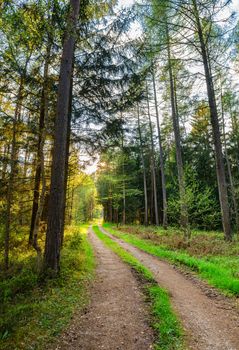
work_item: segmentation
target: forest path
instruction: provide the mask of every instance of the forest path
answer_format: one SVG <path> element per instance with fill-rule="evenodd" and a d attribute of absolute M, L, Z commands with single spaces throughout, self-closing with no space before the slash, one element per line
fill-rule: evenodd
<path fill-rule="evenodd" d="M 160 260 L 152 255 L 148 254 L 113 236 L 101 227 L 101 231 L 106 234 L 134 256 L 154 274 L 155 279 L 160 285 L 168 290 L 172 305 L 179 317 L 185 330 L 187 343 L 189 349 L 198 350 L 239 350 L 239 316 L 237 312 L 234 308 L 231 302 L 224 297 L 212 292 L 214 290 L 206 287 L 200 288 L 203 282 L 196 283 L 185 276 L 168 263 Z"/>
<path fill-rule="evenodd" d="M 145 297 L 140 287 L 140 283 L 133 274 L 130 268 L 117 257 L 115 253 L 108 249 L 90 228 L 89 233 L 89 238 L 94 250 L 97 264 L 96 271 L 96 278 L 91 289 L 90 304 L 87 308 L 84 314 L 74 316 L 70 326 L 61 336 L 55 349 L 74 350 L 78 349 L 89 350 L 97 350 L 101 349 L 110 350 L 148 350 L 153 348 L 154 335 L 152 330 L 149 325 L 149 312 L 147 304 L 145 302 Z"/>

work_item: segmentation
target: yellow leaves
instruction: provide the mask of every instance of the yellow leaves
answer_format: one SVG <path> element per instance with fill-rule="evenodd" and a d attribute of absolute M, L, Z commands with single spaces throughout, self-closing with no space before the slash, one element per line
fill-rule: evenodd
<path fill-rule="evenodd" d="M 0 20 L 1 22 L 2 29 L 6 35 L 8 40 L 11 44 L 12 47 L 20 45 L 27 48 L 27 50 L 31 51 L 35 48 L 41 45 L 42 37 L 42 30 L 44 23 L 42 11 L 37 5 L 33 3 L 29 3 L 28 5 L 20 6 L 11 11 L 6 11 Z"/>
<path fill-rule="evenodd" d="M 1 107 L 2 111 L 3 111 L 7 114 L 9 114 L 13 113 L 15 108 L 12 102 L 10 101 L 12 100 L 8 100 L 6 99 L 0 98 Z"/>
<path fill-rule="evenodd" d="M 100 1 L 97 3 L 92 3 L 86 6 L 85 14 L 86 14 L 87 19 L 99 19 L 106 15 L 109 11 L 112 6 L 116 4 L 116 1 Z"/>
<path fill-rule="evenodd" d="M 85 173 L 81 172 L 80 172 L 75 175 L 76 176 L 70 177 L 69 183 L 70 187 L 76 188 L 77 187 L 86 185 L 90 185 L 92 182 L 92 180 L 90 176 Z"/>
<path fill-rule="evenodd" d="M 206 131 L 209 127 L 210 121 L 209 123 L 210 117 L 210 110 L 208 105 L 204 103 L 201 103 L 196 110 L 194 115 L 193 118 L 192 130 L 191 133 L 195 135 L 199 133 Z"/>

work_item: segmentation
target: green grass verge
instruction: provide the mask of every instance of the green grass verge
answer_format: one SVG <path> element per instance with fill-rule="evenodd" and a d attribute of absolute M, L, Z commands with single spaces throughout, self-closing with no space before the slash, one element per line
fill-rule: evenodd
<path fill-rule="evenodd" d="M 87 239 L 87 225 L 70 227 L 66 230 L 64 246 L 61 258 L 61 272 L 58 278 L 49 280 L 43 282 L 39 280 L 34 264 L 27 259 L 23 268 L 16 276 L 16 271 L 6 279 L 0 281 L 1 298 L 0 335 L 0 349 L 3 350 L 40 350 L 49 348 L 48 346 L 55 338 L 67 325 L 70 321 L 74 311 L 83 308 L 87 301 L 87 290 L 86 286 L 89 280 L 93 277 L 94 265 L 94 258 L 92 249 Z M 23 259 L 20 255 L 19 260 Z"/>
<path fill-rule="evenodd" d="M 127 252 L 117 243 L 101 232 L 98 226 L 92 226 L 95 233 L 104 243 L 108 247 L 120 257 L 125 262 L 131 266 L 145 281 L 145 290 L 152 306 L 153 326 L 157 334 L 157 338 L 155 346 L 155 350 L 175 350 L 184 349 L 183 333 L 182 328 L 178 320 L 171 307 L 169 297 L 167 291 L 157 285 L 152 274 L 152 273 L 133 256 Z"/>
<path fill-rule="evenodd" d="M 150 254 L 170 261 L 176 264 L 180 264 L 188 267 L 199 274 L 199 275 L 211 285 L 219 289 L 229 296 L 234 295 L 239 295 L 239 278 L 236 277 L 234 268 L 229 266 L 230 257 L 212 257 L 207 259 L 207 257 L 200 258 L 192 256 L 185 252 L 175 251 L 171 250 L 159 245 L 154 244 L 148 240 L 142 239 L 133 234 L 127 234 L 119 231 L 112 227 L 112 225 L 107 223 L 103 225 L 104 228 L 117 237 Z M 233 262 L 235 262 L 235 258 L 233 258 Z M 239 259 L 237 258 L 238 263 L 239 263 Z"/>

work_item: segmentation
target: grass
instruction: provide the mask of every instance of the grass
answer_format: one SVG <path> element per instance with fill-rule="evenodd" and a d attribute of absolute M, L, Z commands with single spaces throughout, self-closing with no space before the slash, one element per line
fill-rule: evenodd
<path fill-rule="evenodd" d="M 114 241 L 100 231 L 99 226 L 93 226 L 93 229 L 96 234 L 104 243 L 108 247 L 118 255 L 121 259 L 132 267 L 145 282 L 145 290 L 151 304 L 153 319 L 153 327 L 157 333 L 157 338 L 155 346 L 155 350 L 175 350 L 184 349 L 183 334 L 182 328 L 178 320 L 171 307 L 169 297 L 167 291 L 160 287 L 158 285 L 155 281 L 151 272 L 133 256 L 127 252 Z"/>
<path fill-rule="evenodd" d="M 171 247 L 167 245 L 154 242 L 152 242 L 151 238 L 140 238 L 140 235 L 129 233 L 125 233 L 116 229 L 110 224 L 103 224 L 104 228 L 108 230 L 112 234 L 120 238 L 138 248 L 157 257 L 162 258 L 176 264 L 180 264 L 188 267 L 194 271 L 211 285 L 219 289 L 229 296 L 235 295 L 239 296 L 239 273 L 238 269 L 239 265 L 239 260 L 238 256 L 221 256 L 205 255 L 201 257 L 192 255 L 189 254 L 183 246 L 180 251 L 180 249 L 175 250 Z M 171 240 L 177 239 L 172 235 L 171 236 Z"/>
<path fill-rule="evenodd" d="M 207 231 L 192 229 L 191 234 L 190 245 L 185 244 L 183 232 L 177 227 L 170 227 L 166 230 L 159 226 L 128 225 L 123 225 L 118 227 L 118 230 L 124 233 L 135 234 L 137 237 L 149 240 L 159 245 L 172 250 L 183 250 L 191 255 L 199 257 L 210 256 L 227 256 L 234 257 L 239 255 L 239 236 L 235 235 L 232 243 L 225 241 L 223 233 L 219 231 Z"/>
<path fill-rule="evenodd" d="M 61 272 L 58 278 L 45 281 L 41 281 L 35 268 L 35 261 L 32 255 L 26 251 L 25 245 L 18 245 L 19 262 L 18 268 L 21 268 L 16 275 L 16 271 L 11 271 L 8 277 L 0 280 L 1 299 L 0 338 L 0 350 L 41 350 L 46 348 L 67 325 L 71 319 L 73 313 L 77 308 L 82 309 L 87 302 L 87 290 L 86 285 L 93 275 L 94 265 L 93 251 L 87 240 L 87 225 L 82 225 L 79 227 L 70 227 L 66 230 L 64 247 L 62 251 L 61 262 Z"/>

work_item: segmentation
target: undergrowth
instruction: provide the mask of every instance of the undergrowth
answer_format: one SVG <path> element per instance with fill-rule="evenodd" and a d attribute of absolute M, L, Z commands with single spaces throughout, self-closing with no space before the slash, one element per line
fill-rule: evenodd
<path fill-rule="evenodd" d="M 150 239 L 140 238 L 140 235 L 135 234 L 117 230 L 115 227 L 107 223 L 102 225 L 112 234 L 118 237 L 140 249 L 155 256 L 168 260 L 176 264 L 180 264 L 188 267 L 197 273 L 211 285 L 219 289 L 228 295 L 239 295 L 239 256 L 223 256 L 205 255 L 202 257 L 190 255 L 185 248 L 175 250 L 171 248 L 171 249 L 166 245 L 160 245 Z M 172 235 L 171 240 L 175 239 Z"/>
<path fill-rule="evenodd" d="M 1 276 L 0 285 L 0 350 L 26 350 L 31 349 L 38 350 L 48 348 L 48 344 L 54 339 L 69 322 L 75 309 L 83 307 L 87 301 L 86 284 L 92 278 L 94 266 L 93 250 L 87 240 L 87 225 L 80 226 L 70 227 L 66 230 L 65 237 L 64 246 L 61 257 L 61 271 L 59 277 L 54 279 L 42 280 L 37 272 L 35 259 L 30 253 L 26 253 L 25 243 L 21 248 L 20 242 L 18 247 L 19 261 L 18 268 L 22 267 L 18 272 L 14 270 L 10 271 L 8 276 Z"/>
<path fill-rule="evenodd" d="M 108 247 L 118 255 L 122 260 L 130 265 L 145 281 L 145 290 L 151 304 L 153 319 L 153 327 L 156 333 L 157 337 L 155 346 L 155 350 L 180 350 L 184 349 L 183 332 L 182 328 L 178 320 L 171 307 L 169 297 L 167 291 L 157 285 L 152 274 L 152 273 L 133 256 L 125 250 L 109 237 L 102 233 L 98 226 L 92 226 L 95 233 L 104 243 Z"/>

